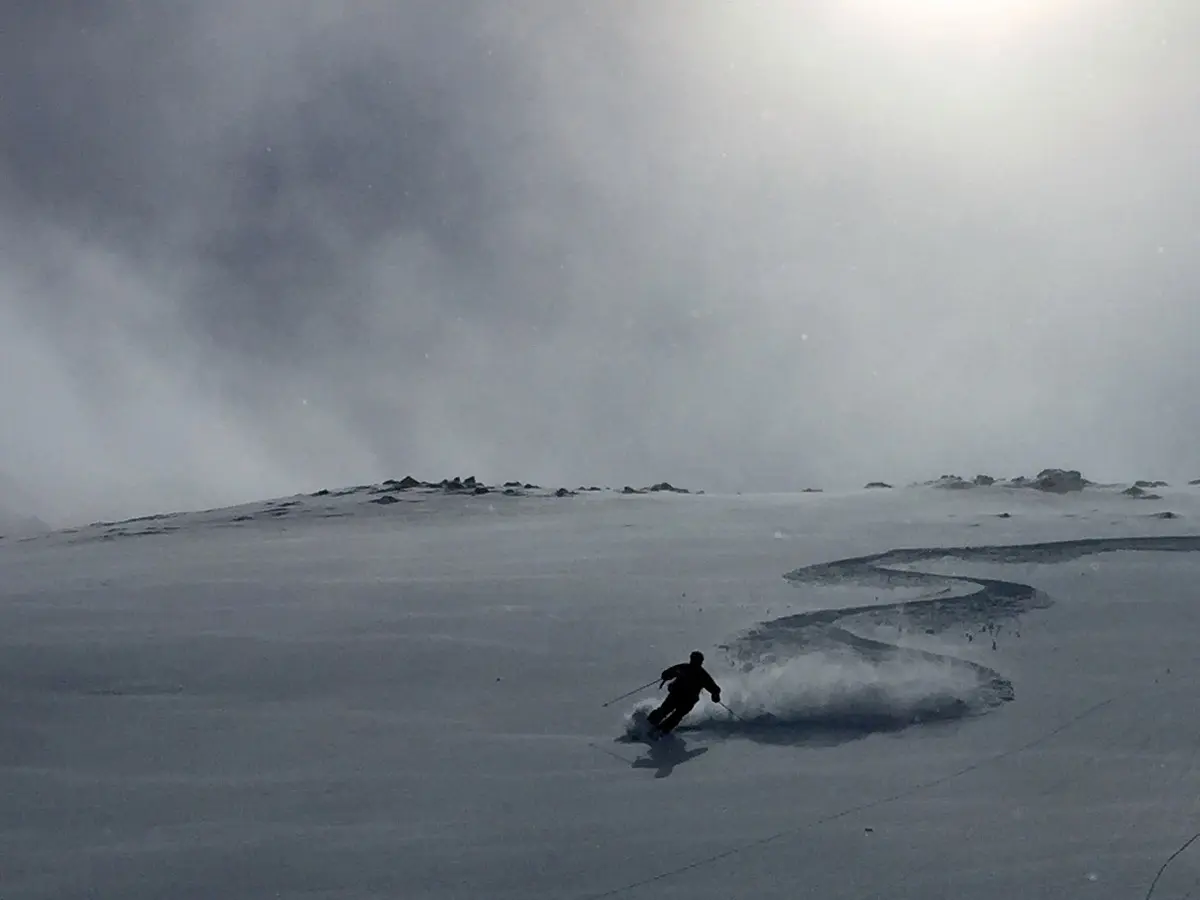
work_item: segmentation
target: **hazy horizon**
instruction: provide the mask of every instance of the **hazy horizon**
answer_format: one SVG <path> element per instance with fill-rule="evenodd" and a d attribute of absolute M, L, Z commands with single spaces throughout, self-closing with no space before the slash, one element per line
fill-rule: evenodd
<path fill-rule="evenodd" d="M 1197 178 L 1200 6 L 1183 2 L 982 0 L 968 12 L 940 0 L 823 0 L 810 4 L 660 4 L 363 2 L 340 10 L 315 0 L 214 1 L 185 8 L 101 0 L 14 8 L 0 37 L 5 67 L 0 123 L 0 500 L 56 523 L 230 503 L 402 476 L 624 485 L 664 480 L 707 490 L 783 490 L 925 480 L 943 472 L 1029 475 L 1046 466 L 1076 467 L 1095 480 L 1200 478 L 1200 383 L 1193 346 L 1200 329 Z"/>

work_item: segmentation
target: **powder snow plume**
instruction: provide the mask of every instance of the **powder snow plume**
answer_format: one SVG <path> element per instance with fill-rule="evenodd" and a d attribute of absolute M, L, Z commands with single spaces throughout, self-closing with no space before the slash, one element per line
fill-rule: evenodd
<path fill-rule="evenodd" d="M 905 725 L 916 721 L 957 716 L 994 704 L 994 673 L 948 657 L 936 658 L 902 649 L 884 659 L 867 659 L 848 649 L 842 652 L 823 650 L 728 677 L 723 685 L 723 701 L 743 719 L 793 724 L 846 724 Z M 708 720 L 725 720 L 730 715 L 718 705 L 706 709 Z"/>
<path fill-rule="evenodd" d="M 848 647 L 841 650 L 826 649 L 736 672 L 713 672 L 722 689 L 722 706 L 704 696 L 678 729 L 682 733 L 717 733 L 727 736 L 742 736 L 770 743 L 801 743 L 903 729 L 925 723 L 960 719 L 986 711 L 1011 698 L 1011 684 L 990 669 L 960 660 L 902 648 L 882 658 L 867 658 Z M 625 736 L 635 736 L 643 726 L 645 714 L 657 704 L 653 701 L 640 701 L 625 715 Z"/>

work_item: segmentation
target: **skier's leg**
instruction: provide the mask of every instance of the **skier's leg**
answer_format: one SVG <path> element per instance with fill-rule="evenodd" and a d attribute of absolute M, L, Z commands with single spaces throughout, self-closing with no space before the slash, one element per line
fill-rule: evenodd
<path fill-rule="evenodd" d="M 666 718 L 658 724 L 658 730 L 664 734 L 669 733 L 675 729 L 680 723 L 683 718 L 690 712 L 695 705 L 696 701 L 684 701 L 680 703 L 677 703 Z"/>
<path fill-rule="evenodd" d="M 674 700 L 672 696 L 668 695 L 666 699 L 660 706 L 649 713 L 647 717 L 648 721 L 653 725 L 658 726 L 663 719 L 673 708 Z"/>

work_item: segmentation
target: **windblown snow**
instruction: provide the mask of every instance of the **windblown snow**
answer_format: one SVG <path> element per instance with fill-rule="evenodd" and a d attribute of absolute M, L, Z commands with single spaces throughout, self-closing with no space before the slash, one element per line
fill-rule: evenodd
<path fill-rule="evenodd" d="M 1200 877 L 1200 728 L 1191 711 L 1200 680 L 1197 652 L 1200 485 L 1131 490 L 1050 469 L 1034 480 L 956 479 L 890 490 L 741 496 L 687 494 L 669 485 L 598 491 L 408 479 L 196 513 L 170 513 L 0 541 L 0 897 L 345 898 L 855 897 L 1186 897 Z M 721 705 L 704 698 L 669 740 L 640 744 L 630 728 L 664 695 L 642 685 L 698 648 L 722 689 Z"/>

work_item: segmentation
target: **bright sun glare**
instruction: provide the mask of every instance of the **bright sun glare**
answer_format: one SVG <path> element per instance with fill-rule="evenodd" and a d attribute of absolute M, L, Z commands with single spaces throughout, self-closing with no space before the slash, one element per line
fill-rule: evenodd
<path fill-rule="evenodd" d="M 1008 38 L 1038 23 L 1055 7 L 1061 8 L 1063 0 L 843 0 L 842 9 L 860 25 L 873 26 L 897 36 L 914 39 L 951 40 L 991 40 Z"/>

